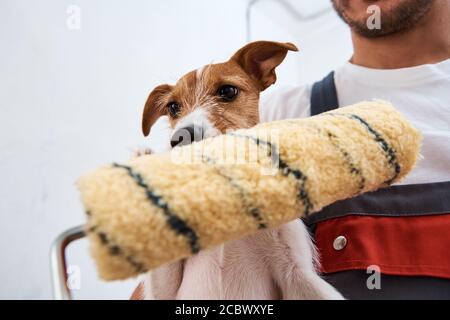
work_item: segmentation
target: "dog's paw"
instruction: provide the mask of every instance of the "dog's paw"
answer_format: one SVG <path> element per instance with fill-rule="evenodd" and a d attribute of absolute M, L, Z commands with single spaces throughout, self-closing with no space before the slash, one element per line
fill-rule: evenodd
<path fill-rule="evenodd" d="M 134 152 L 134 157 L 138 157 L 146 155 L 149 155 L 154 153 L 151 149 L 147 148 L 141 148 L 143 149 L 139 149 Z"/>

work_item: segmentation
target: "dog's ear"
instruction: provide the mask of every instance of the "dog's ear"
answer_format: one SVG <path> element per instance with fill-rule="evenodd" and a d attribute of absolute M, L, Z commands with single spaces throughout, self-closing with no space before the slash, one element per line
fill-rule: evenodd
<path fill-rule="evenodd" d="M 167 114 L 167 110 L 162 98 L 172 90 L 172 86 L 165 84 L 157 87 L 152 91 L 146 101 L 142 117 L 142 131 L 145 137 L 149 134 L 152 126 L 156 121 L 160 117 Z"/>
<path fill-rule="evenodd" d="M 230 60 L 235 62 L 259 84 L 261 92 L 276 82 L 275 68 L 280 65 L 287 55 L 288 51 L 298 51 L 298 49 L 293 43 L 284 43 L 265 41 L 256 41 L 258 42 L 253 42 L 245 46 L 235 53 Z"/>

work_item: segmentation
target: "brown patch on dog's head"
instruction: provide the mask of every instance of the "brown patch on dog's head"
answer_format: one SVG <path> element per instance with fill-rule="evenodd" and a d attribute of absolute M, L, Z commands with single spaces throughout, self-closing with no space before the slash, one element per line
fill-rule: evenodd
<path fill-rule="evenodd" d="M 247 45 L 234 54 L 230 60 L 224 63 L 212 64 L 191 72 L 182 77 L 174 86 L 164 85 L 157 87 L 150 95 L 145 106 L 142 121 L 142 128 L 144 135 L 148 135 L 151 127 L 160 116 L 167 115 L 172 128 L 179 126 L 184 120 L 188 126 L 197 117 L 208 123 L 204 127 L 207 136 L 225 132 L 226 130 L 252 127 L 259 122 L 259 112 L 258 108 L 260 92 L 264 90 L 276 81 L 275 69 L 285 58 L 289 50 L 294 51 L 298 50 L 293 44 L 263 41 L 258 41 Z"/>

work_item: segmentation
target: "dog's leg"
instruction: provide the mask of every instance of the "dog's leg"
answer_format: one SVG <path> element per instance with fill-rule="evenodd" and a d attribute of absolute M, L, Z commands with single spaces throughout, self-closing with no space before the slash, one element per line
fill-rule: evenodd
<path fill-rule="evenodd" d="M 317 259 L 315 249 L 308 232 L 303 223 L 298 219 L 282 226 L 274 230 L 274 236 L 276 240 L 274 244 L 274 253 L 276 256 L 272 260 L 271 266 L 277 283 L 281 290 L 283 299 L 324 299 L 339 300 L 344 298 L 338 291 L 319 276 L 316 271 Z"/>
<path fill-rule="evenodd" d="M 151 271 L 145 275 L 144 282 L 143 281 L 144 289 L 144 300 L 171 300 L 176 299 L 179 287 L 180 287 L 183 275 L 184 263 L 184 259 L 160 267 Z"/>
<path fill-rule="evenodd" d="M 138 157 L 146 155 L 149 155 L 154 153 L 152 149 L 148 148 L 140 148 L 138 149 L 133 151 L 133 157 Z"/>

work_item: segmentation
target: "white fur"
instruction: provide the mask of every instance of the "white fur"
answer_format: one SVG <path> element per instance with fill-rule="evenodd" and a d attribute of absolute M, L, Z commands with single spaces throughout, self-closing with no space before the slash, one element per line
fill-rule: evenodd
<path fill-rule="evenodd" d="M 204 66 L 196 70 L 196 76 L 197 82 L 201 81 L 203 75 L 204 69 L 205 71 L 206 66 Z"/>
<path fill-rule="evenodd" d="M 212 123 L 209 119 L 207 109 L 201 106 L 196 106 L 194 110 L 186 116 L 178 121 L 172 132 L 172 134 L 179 129 L 184 128 L 191 126 L 201 127 L 203 130 L 204 137 L 211 137 L 220 134 L 220 131 L 215 128 Z"/>
<path fill-rule="evenodd" d="M 315 251 L 307 230 L 301 221 L 297 219 L 276 229 L 261 231 L 257 234 L 233 241 L 212 249 L 204 250 L 193 256 L 158 268 L 146 275 L 144 283 L 145 289 L 145 299 L 299 299 L 342 299 L 341 295 L 330 285 L 318 276 L 315 269 Z"/>

